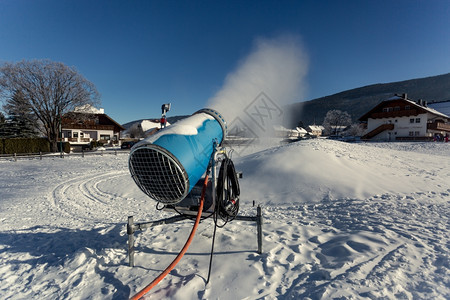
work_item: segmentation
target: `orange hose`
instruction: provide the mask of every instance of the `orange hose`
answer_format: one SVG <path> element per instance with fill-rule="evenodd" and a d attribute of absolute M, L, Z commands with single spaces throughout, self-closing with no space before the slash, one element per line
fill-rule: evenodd
<path fill-rule="evenodd" d="M 155 279 L 148 285 L 143 289 L 131 298 L 131 300 L 136 300 L 142 297 L 155 286 L 174 268 L 184 255 L 189 247 L 192 241 L 200 221 L 203 208 L 204 198 L 208 179 L 208 175 L 206 175 L 200 201 L 200 205 L 193 229 L 192 230 L 189 237 L 184 246 L 180 252 L 170 265 Z"/>

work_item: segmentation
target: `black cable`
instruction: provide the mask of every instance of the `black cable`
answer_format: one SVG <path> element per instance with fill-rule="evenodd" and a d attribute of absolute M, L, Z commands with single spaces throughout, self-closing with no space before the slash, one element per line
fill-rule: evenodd
<path fill-rule="evenodd" d="M 213 233 L 209 265 L 208 274 L 206 282 L 206 286 L 209 282 L 211 273 L 214 250 L 216 231 L 218 227 L 220 228 L 224 227 L 227 223 L 235 218 L 238 213 L 239 207 L 239 201 L 240 189 L 236 172 L 232 161 L 227 157 L 222 162 L 217 180 L 216 193 L 216 204 L 214 210 L 214 229 Z M 223 224 L 219 225 L 218 222 L 219 216 L 222 220 Z"/>
<path fill-rule="evenodd" d="M 211 273 L 214 250 L 215 239 L 217 226 L 216 227 L 216 222 L 214 222 L 215 224 L 213 233 L 212 242 L 211 250 L 210 255 L 210 260 L 209 265 L 208 274 L 206 282 L 205 286 L 206 285 L 209 283 Z"/>
<path fill-rule="evenodd" d="M 222 162 L 219 172 L 219 175 L 217 181 L 216 200 L 218 215 L 222 220 L 225 223 L 219 226 L 216 221 L 216 226 L 221 227 L 225 226 L 227 222 L 228 222 L 234 219 L 238 213 L 239 209 L 239 201 L 240 189 L 237 176 L 234 165 L 231 159 L 225 158 Z"/>

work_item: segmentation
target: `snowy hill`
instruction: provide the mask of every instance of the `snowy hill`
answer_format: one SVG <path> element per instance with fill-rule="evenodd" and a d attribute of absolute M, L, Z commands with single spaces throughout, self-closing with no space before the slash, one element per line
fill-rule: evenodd
<path fill-rule="evenodd" d="M 397 82 L 375 84 L 344 91 L 331 95 L 303 102 L 294 103 L 286 107 L 285 111 L 290 112 L 293 117 L 292 122 L 289 126 L 296 126 L 300 120 L 305 124 L 314 124 L 312 123 L 322 124 L 324 118 L 329 110 L 337 109 L 342 111 L 346 111 L 351 115 L 353 122 L 359 118 L 382 101 L 391 97 L 395 94 L 407 93 L 410 98 L 416 101 L 422 99 L 428 103 L 444 101 L 450 99 L 450 73 L 440 75 Z"/>
<path fill-rule="evenodd" d="M 191 246 L 177 267 L 148 294 L 148 299 L 450 299 L 450 294 L 450 183 L 450 143 L 428 143 L 350 144 L 327 140 L 309 140 L 265 150 L 235 159 L 236 167 L 245 174 L 241 182 L 241 215 L 253 215 L 256 209 L 250 204 L 254 200 L 263 207 L 263 255 L 256 254 L 256 227 L 250 222 L 234 221 L 217 232 L 214 261 L 210 284 L 205 288 L 213 223 L 210 219 L 202 222 Z M 136 267 L 128 268 L 126 223 L 127 217 L 133 215 L 136 222 L 154 220 L 173 215 L 155 209 L 156 202 L 149 199 L 135 185 L 128 172 L 126 153 L 115 155 L 57 158 L 38 160 L 0 161 L 0 299 L 128 299 L 151 281 L 169 264 L 184 244 L 194 222 L 186 221 L 136 233 Z"/>

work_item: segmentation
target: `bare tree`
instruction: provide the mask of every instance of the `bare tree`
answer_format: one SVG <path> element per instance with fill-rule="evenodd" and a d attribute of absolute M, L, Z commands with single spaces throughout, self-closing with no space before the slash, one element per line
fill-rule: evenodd
<path fill-rule="evenodd" d="M 337 134 L 339 130 L 340 130 L 342 126 L 347 126 L 351 124 L 351 117 L 347 112 L 343 112 L 339 110 L 331 110 L 329 111 L 328 111 L 324 120 L 323 125 L 326 131 L 330 134 L 338 135 Z"/>
<path fill-rule="evenodd" d="M 0 66 L 0 97 L 5 103 L 3 108 L 7 111 L 20 113 L 24 111 L 29 111 L 31 116 L 36 120 L 38 128 L 47 138 L 50 142 L 52 151 L 56 152 L 57 148 L 58 134 L 62 116 L 80 106 L 87 104 L 95 105 L 99 103 L 100 96 L 93 83 L 87 80 L 72 67 L 69 67 L 62 63 L 48 60 L 34 60 L 32 61 L 23 61 L 16 63 L 6 63 Z M 20 91 L 21 97 L 13 97 Z"/>
<path fill-rule="evenodd" d="M 365 130 L 362 124 L 361 124 L 353 123 L 347 131 L 346 130 L 347 135 L 352 136 L 357 136 L 362 137 L 360 136 L 364 135 Z"/>

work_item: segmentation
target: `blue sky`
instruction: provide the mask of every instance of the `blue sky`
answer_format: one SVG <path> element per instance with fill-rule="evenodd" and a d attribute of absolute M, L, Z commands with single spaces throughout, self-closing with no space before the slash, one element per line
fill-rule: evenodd
<path fill-rule="evenodd" d="M 303 101 L 366 85 L 438 75 L 450 72 L 450 0 L 398 1 L 393 0 L 323 1 L 158 1 L 12 0 L 0 0 L 0 62 L 39 59 L 48 59 L 74 66 L 82 75 L 95 84 L 102 96 L 102 106 L 107 114 L 120 123 L 143 118 L 159 117 L 161 103 L 172 102 L 172 109 L 169 115 L 190 114 L 201 108 L 221 89 L 228 74 L 235 71 L 252 50 L 257 38 L 268 39 L 287 34 L 298 36 L 308 60 L 308 71 L 304 80 L 305 90 L 292 102 Z"/>

